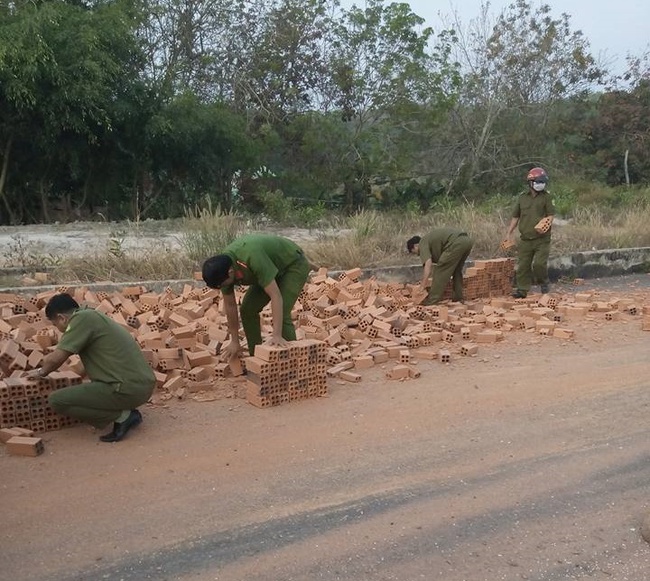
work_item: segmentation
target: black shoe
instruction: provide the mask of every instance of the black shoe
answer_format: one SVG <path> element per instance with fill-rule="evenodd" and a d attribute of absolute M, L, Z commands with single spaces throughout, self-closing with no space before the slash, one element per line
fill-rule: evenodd
<path fill-rule="evenodd" d="M 527 297 L 527 292 L 519 289 L 517 289 L 510 295 L 514 298 L 518 299 L 522 299 Z"/>
<path fill-rule="evenodd" d="M 138 409 L 132 410 L 126 420 L 120 423 L 114 421 L 113 430 L 109 433 L 99 437 L 100 440 L 104 442 L 117 442 L 121 441 L 132 427 L 139 425 L 142 421 L 142 416 Z"/>
<path fill-rule="evenodd" d="M 540 289 L 542 294 L 548 294 L 550 290 L 550 285 L 547 283 L 545 283 L 540 285 Z"/>

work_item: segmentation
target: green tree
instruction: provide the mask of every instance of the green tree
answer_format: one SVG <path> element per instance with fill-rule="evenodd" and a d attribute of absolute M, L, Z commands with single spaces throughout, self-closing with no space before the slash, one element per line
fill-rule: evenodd
<path fill-rule="evenodd" d="M 455 55 L 462 64 L 464 73 L 461 94 L 452 119 L 451 134 L 462 137 L 457 163 L 468 167 L 463 173 L 469 182 L 486 172 L 498 171 L 540 160 L 548 140 L 547 127 L 558 105 L 567 100 L 587 96 L 604 78 L 605 73 L 590 54 L 588 41 L 581 32 L 572 29 L 569 15 L 564 13 L 554 18 L 550 5 L 543 4 L 535 8 L 525 0 L 515 0 L 492 21 L 488 3 L 482 4 L 481 15 L 466 27 L 457 19 L 459 41 Z"/>
<path fill-rule="evenodd" d="M 3 169 L 0 192 L 5 210 L 3 220 L 18 221 L 37 218 L 48 220 L 51 196 L 61 195 L 53 187 L 53 179 L 63 166 L 75 166 L 79 174 L 84 172 L 80 151 L 95 148 L 102 138 L 113 130 L 116 105 L 131 83 L 136 83 L 139 69 L 139 47 L 133 34 L 134 14 L 128 5 L 120 2 L 97 2 L 95 6 L 87 7 L 76 3 L 51 2 L 13 4 L 13 9 L 0 15 L 0 108 L 1 112 L 0 135 Z M 12 154 L 20 150 L 21 155 L 12 166 Z"/>
<path fill-rule="evenodd" d="M 432 28 L 422 28 L 424 20 L 412 12 L 406 3 L 384 5 L 383 0 L 368 0 L 363 10 L 354 6 L 344 14 L 334 28 L 331 50 L 328 55 L 331 78 L 330 94 L 346 126 L 338 148 L 339 164 L 338 172 L 344 183 L 345 206 L 349 209 L 362 205 L 370 192 L 370 180 L 375 176 L 394 172 L 407 163 L 406 153 L 414 152 L 413 144 L 431 137 L 431 129 L 453 101 L 458 76 L 456 68 L 449 58 L 453 37 L 447 30 L 435 37 Z"/>
<path fill-rule="evenodd" d="M 640 78 L 632 89 L 611 91 L 603 94 L 596 104 L 595 113 L 584 124 L 584 141 L 581 149 L 584 156 L 582 163 L 593 178 L 605 181 L 611 185 L 645 183 L 650 183 L 650 118 L 648 114 L 650 110 L 650 79 Z"/>
<path fill-rule="evenodd" d="M 151 183 L 145 197 L 145 212 L 157 205 L 164 215 L 179 214 L 185 206 L 197 203 L 207 195 L 215 206 L 219 204 L 227 210 L 232 206 L 232 180 L 236 172 L 247 171 L 257 165 L 257 152 L 254 144 L 247 136 L 242 118 L 232 113 L 228 108 L 216 103 L 204 104 L 193 93 L 177 97 L 153 116 L 147 129 L 148 148 L 151 155 Z"/>

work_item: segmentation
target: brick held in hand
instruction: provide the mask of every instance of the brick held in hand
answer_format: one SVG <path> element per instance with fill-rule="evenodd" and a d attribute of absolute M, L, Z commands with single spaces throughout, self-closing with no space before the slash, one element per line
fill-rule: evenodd
<path fill-rule="evenodd" d="M 549 231 L 551 227 L 553 220 L 553 216 L 546 216 L 537 223 L 534 228 L 538 233 L 545 233 Z"/>

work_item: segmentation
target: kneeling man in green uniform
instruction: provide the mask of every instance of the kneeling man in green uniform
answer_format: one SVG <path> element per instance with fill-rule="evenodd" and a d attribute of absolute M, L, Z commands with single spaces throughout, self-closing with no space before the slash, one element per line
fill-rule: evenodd
<path fill-rule="evenodd" d="M 221 290 L 224 300 L 224 308 L 231 341 L 224 351 L 224 355 L 228 360 L 236 357 L 240 351 L 238 310 L 234 294 L 234 285 L 245 285 L 249 287 L 245 294 L 240 307 L 241 319 L 247 341 L 249 354 L 253 356 L 255 346 L 262 343 L 260 313 L 266 304 L 271 303 L 272 334 L 266 342 L 270 345 L 283 346 L 297 338 L 291 316 L 291 311 L 309 275 L 310 265 L 301 248 L 289 239 L 273 235 L 253 234 L 240 237 L 227 246 L 222 253 L 207 259 L 202 268 L 203 279 L 208 287 Z"/>
<path fill-rule="evenodd" d="M 442 299 L 447 282 L 452 278 L 452 301 L 463 301 L 463 267 L 470 253 L 474 243 L 467 233 L 458 229 L 447 227 L 441 227 L 433 230 L 424 236 L 414 236 L 407 241 L 407 249 L 409 253 L 418 254 L 423 264 L 422 289 L 426 288 L 430 276 L 432 277 L 430 289 L 428 295 L 421 304 L 426 305 L 433 305 L 439 303 Z"/>
<path fill-rule="evenodd" d="M 122 440 L 131 428 L 141 423 L 143 417 L 137 408 L 149 400 L 155 385 L 155 377 L 136 342 L 129 332 L 101 312 L 88 308 L 81 308 L 71 295 L 65 293 L 52 296 L 45 308 L 46 317 L 62 334 L 55 350 L 45 357 L 40 368 L 33 371 L 30 375 L 43 377 L 56 370 L 73 354 L 78 354 L 91 381 L 57 390 L 49 395 L 49 403 L 57 413 L 81 420 L 97 428 L 102 428 L 113 421 L 113 431 L 99 437 L 102 442 L 116 442 Z"/>

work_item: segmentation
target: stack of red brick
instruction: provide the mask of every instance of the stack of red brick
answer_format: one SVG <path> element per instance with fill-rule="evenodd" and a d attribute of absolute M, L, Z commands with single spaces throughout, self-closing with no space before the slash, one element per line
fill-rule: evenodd
<path fill-rule="evenodd" d="M 81 383 L 82 379 L 77 373 L 68 370 L 53 372 L 49 377 L 35 380 L 14 376 L 7 377 L 0 381 L 0 427 L 17 427 L 37 433 L 49 431 L 76 424 L 76 420 L 56 414 L 48 403 L 48 395 L 54 390 L 71 385 Z"/>
<path fill-rule="evenodd" d="M 326 370 L 326 343 L 308 339 L 291 342 L 289 347 L 284 348 L 261 345 L 256 347 L 254 356 L 246 358 L 247 379 L 246 384 L 248 401 L 259 407 L 266 407 L 303 399 L 327 395 Z"/>
<path fill-rule="evenodd" d="M 507 295 L 511 292 L 514 273 L 514 260 L 510 257 L 490 260 L 476 260 L 472 267 L 466 268 L 464 275 L 464 296 L 465 300 L 475 300 L 481 298 L 501 296 Z M 451 285 L 448 285 L 445 294 L 443 298 L 451 298 Z"/>

